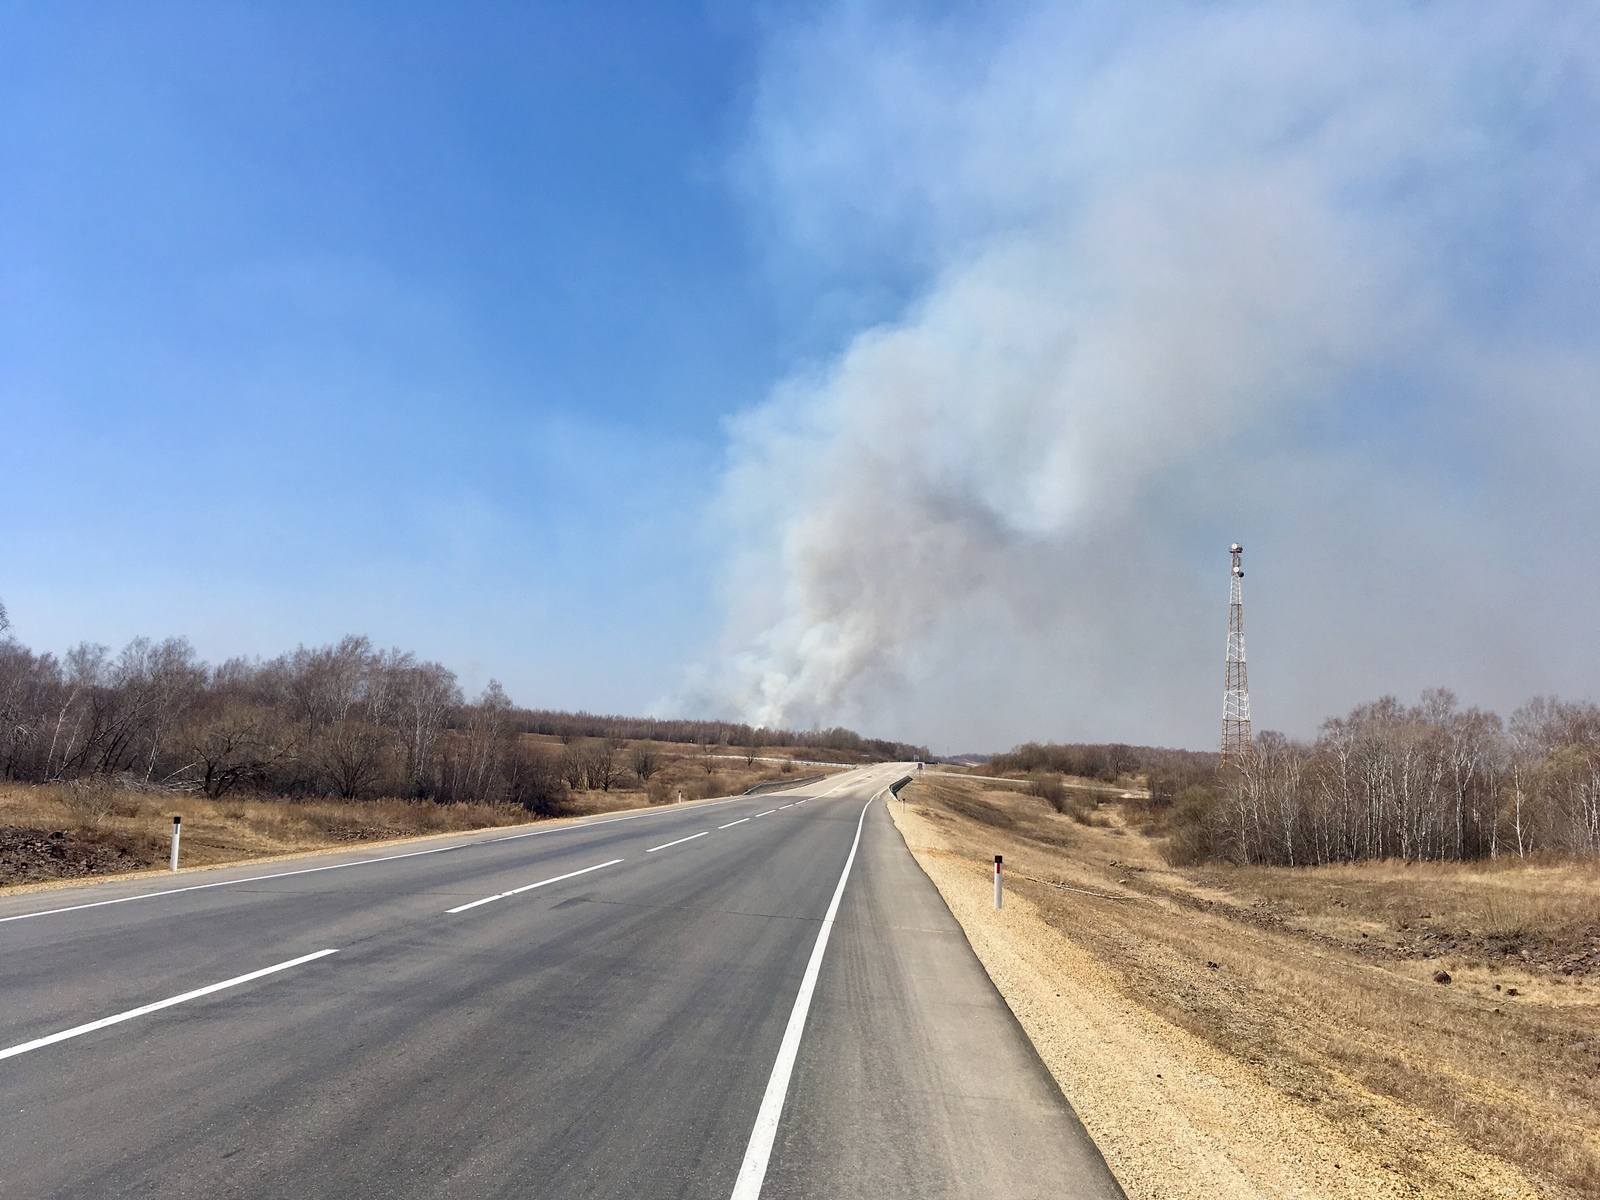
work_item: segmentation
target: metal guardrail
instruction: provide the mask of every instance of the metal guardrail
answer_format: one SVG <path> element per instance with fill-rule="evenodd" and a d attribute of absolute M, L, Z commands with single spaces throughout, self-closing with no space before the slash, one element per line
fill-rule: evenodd
<path fill-rule="evenodd" d="M 785 790 L 828 778 L 826 773 L 793 780 L 780 780 L 756 785 L 741 794 L 747 796 L 762 794 L 766 792 Z"/>

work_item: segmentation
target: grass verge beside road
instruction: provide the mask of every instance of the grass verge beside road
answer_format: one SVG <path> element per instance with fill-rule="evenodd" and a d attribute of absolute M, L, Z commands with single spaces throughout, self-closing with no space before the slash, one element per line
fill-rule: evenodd
<path fill-rule="evenodd" d="M 916 856 L 945 897 L 988 970 L 1134 1200 L 1230 1197 L 1574 1197 L 1600 1194 L 1600 888 L 1592 865 L 1553 865 L 1498 869 L 1369 866 L 1298 870 L 1168 869 L 1151 841 L 1125 825 L 1117 803 L 1100 804 L 1093 824 L 1063 816 L 1043 800 L 975 780 L 932 779 L 916 782 L 891 809 Z M 993 854 L 1006 856 L 1007 905 L 992 909 Z"/>
<path fill-rule="evenodd" d="M 66 788 L 21 785 L 0 788 L 0 888 L 30 887 L 162 869 L 168 861 L 172 815 L 182 816 L 182 866 L 186 868 L 219 865 L 391 840 L 517 824 L 534 819 L 524 810 L 507 806 L 467 805 L 442 806 L 422 801 L 384 800 L 352 802 L 227 799 L 213 802 L 197 796 L 110 790 L 88 805 Z"/>
<path fill-rule="evenodd" d="M 168 861 L 172 815 L 182 816 L 182 867 L 212 866 L 387 841 L 529 823 L 539 818 L 519 806 L 394 799 L 348 800 L 237 796 L 208 801 L 203 795 L 117 785 L 113 780 L 94 779 L 79 784 L 0 784 L 0 889 L 39 886 L 162 869 Z M 570 817 L 641 808 L 651 804 L 738 794 L 754 784 L 773 782 L 785 785 L 829 768 L 669 753 L 649 784 L 569 792 L 556 815 Z"/>

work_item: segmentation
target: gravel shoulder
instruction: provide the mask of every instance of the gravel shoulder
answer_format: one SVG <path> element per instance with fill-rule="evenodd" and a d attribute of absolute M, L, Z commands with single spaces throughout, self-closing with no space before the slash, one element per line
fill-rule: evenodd
<path fill-rule="evenodd" d="M 1133 1200 L 1401 1197 L 1563 1197 L 1595 1194 L 1583 1185 L 1588 1153 L 1600 1148 L 1591 1129 L 1577 1128 L 1557 1097 L 1490 1095 L 1552 1135 L 1546 1153 L 1573 1159 L 1556 1170 L 1567 1180 L 1535 1177 L 1470 1134 L 1473 1122 L 1496 1117 L 1409 1103 L 1403 1089 L 1369 1071 L 1369 1056 L 1416 1064 L 1418 1046 L 1397 1044 L 1378 1021 L 1370 1031 L 1351 1027 L 1348 1006 L 1364 1004 L 1360 991 L 1381 969 L 1274 930 L 1245 930 L 1224 918 L 1188 911 L 1128 888 L 1127 864 L 1115 864 L 1110 877 L 1070 869 L 1086 860 L 1084 838 L 1102 838 L 1127 853 L 1139 840 L 1123 831 L 1067 830 L 1024 838 L 967 802 L 917 784 L 890 809 L 915 858 L 942 893 L 976 952 Z M 1442 1059 L 1417 1072 L 1419 1086 L 1481 1098 L 1497 1086 Z M 1002 912 L 992 907 L 992 854 L 999 850 L 1016 870 Z M 1422 975 L 1372 979 L 1370 986 L 1392 989 L 1427 986 Z M 1316 1012 L 1318 994 L 1338 995 L 1338 1003 Z"/>

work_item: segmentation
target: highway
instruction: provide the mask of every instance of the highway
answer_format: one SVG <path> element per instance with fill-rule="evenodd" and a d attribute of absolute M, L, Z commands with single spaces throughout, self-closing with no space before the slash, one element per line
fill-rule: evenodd
<path fill-rule="evenodd" d="M 875 796 L 905 771 L 891 764 L 850 771 L 796 790 L 248 866 L 0 897 L 0 1197 L 789 1197 L 1042 1197 L 1101 1200 L 1123 1194 Z"/>

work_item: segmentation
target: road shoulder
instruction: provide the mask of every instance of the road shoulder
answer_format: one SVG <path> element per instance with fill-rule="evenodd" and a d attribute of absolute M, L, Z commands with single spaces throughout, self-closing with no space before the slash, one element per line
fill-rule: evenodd
<path fill-rule="evenodd" d="M 1312 1109 L 1288 1103 L 1238 1061 L 1138 1005 L 1118 974 L 1047 923 L 1025 896 L 1008 891 L 1003 911 L 993 909 L 991 876 L 984 868 L 950 846 L 940 828 L 911 806 L 892 805 L 892 815 L 916 861 L 937 887 L 978 957 L 1133 1200 L 1267 1200 L 1282 1197 L 1352 1200 L 1419 1195 L 1415 1187 L 1380 1160 L 1381 1147 L 1358 1145 Z M 1536 1194 L 1497 1160 L 1478 1154 L 1466 1174 L 1481 1187 L 1472 1194 L 1527 1198 Z M 1373 1096 L 1374 1103 L 1388 1104 L 1395 1123 L 1407 1119 L 1403 1108 Z"/>
<path fill-rule="evenodd" d="M 1006 1196 L 1009 1200 L 1118 1200 L 1123 1194 L 1077 1117 L 979 963 L 939 893 L 915 862 L 879 802 L 867 812 L 860 852 L 818 986 L 763 1197 L 897 1198 Z"/>

